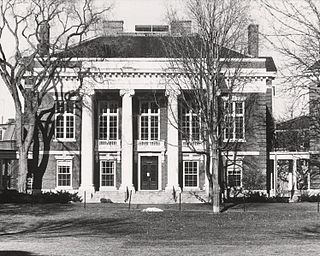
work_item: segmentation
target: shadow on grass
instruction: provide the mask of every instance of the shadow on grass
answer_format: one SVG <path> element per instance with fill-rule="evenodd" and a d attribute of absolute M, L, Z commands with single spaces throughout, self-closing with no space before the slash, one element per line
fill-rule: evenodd
<path fill-rule="evenodd" d="M 114 237 L 140 233 L 143 232 L 137 223 L 128 221 L 128 219 L 110 218 L 95 219 L 81 218 L 70 218 L 63 220 L 49 220 L 32 224 L 32 225 L 23 227 L 21 223 L 7 223 L 1 225 L 0 232 L 0 237 L 11 236 L 18 236 L 23 235 L 29 237 L 43 237 L 48 238 L 59 237 L 82 236 L 89 236 Z"/>
<path fill-rule="evenodd" d="M 301 240 L 310 239 L 315 239 L 319 240 L 320 238 L 320 225 L 313 225 L 315 226 L 305 227 L 299 230 L 291 230 L 290 233 L 287 233 L 286 231 L 286 235 L 297 239 L 303 239 Z"/>
<path fill-rule="evenodd" d="M 0 214 L 7 215 L 19 215 L 23 214 L 24 215 L 45 216 L 57 214 L 62 212 L 63 211 L 72 211 L 74 207 L 73 206 L 72 204 L 0 204 Z"/>
<path fill-rule="evenodd" d="M 0 256 L 40 256 L 39 254 L 35 254 L 30 252 L 24 251 L 0 251 Z"/>

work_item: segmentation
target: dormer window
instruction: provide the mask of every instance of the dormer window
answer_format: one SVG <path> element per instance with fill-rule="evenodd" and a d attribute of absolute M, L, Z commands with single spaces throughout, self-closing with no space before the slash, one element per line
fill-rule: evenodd
<path fill-rule="evenodd" d="M 135 25 L 135 31 L 138 32 L 143 32 L 148 33 L 157 32 L 155 33 L 162 32 L 168 32 L 169 30 L 169 26 L 167 25 Z"/>

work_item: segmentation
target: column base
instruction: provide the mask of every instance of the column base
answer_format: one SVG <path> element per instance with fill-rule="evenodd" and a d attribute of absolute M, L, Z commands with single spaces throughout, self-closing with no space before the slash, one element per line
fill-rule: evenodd
<path fill-rule="evenodd" d="M 166 193 L 167 192 L 171 192 L 175 191 L 177 193 L 181 192 L 181 186 L 180 188 L 179 184 L 172 185 L 171 183 L 171 185 L 167 185 L 165 188 Z"/>
<path fill-rule="evenodd" d="M 81 185 L 79 188 L 79 196 L 81 196 L 83 198 L 87 197 L 85 198 L 87 199 L 92 199 L 95 192 L 95 187 L 92 185 L 85 185 L 87 186 Z"/>
<path fill-rule="evenodd" d="M 130 192 L 131 191 L 135 192 L 135 188 L 133 184 L 129 185 L 121 184 L 119 188 L 120 192 L 121 190 L 125 192 L 128 190 Z"/>

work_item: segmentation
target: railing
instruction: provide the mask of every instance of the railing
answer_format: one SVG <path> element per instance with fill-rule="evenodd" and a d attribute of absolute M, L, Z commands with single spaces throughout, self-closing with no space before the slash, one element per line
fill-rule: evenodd
<path fill-rule="evenodd" d="M 182 143 L 182 151 L 186 152 L 195 151 L 204 151 L 205 147 L 205 143 L 202 141 L 189 141 L 183 140 Z"/>
<path fill-rule="evenodd" d="M 137 140 L 136 143 L 136 150 L 139 151 L 149 151 L 147 152 L 154 151 L 164 151 L 165 149 L 165 144 L 163 140 L 156 140 L 152 141 L 142 140 Z"/>
<path fill-rule="evenodd" d="M 120 151 L 121 149 L 121 147 L 120 140 L 99 140 L 97 141 L 98 151 Z"/>

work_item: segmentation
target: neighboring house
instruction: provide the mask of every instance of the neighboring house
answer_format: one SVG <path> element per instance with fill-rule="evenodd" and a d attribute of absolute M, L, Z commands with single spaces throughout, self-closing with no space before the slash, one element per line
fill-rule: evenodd
<path fill-rule="evenodd" d="M 274 150 L 270 155 L 271 166 L 273 166 L 272 177 L 272 186 L 274 195 L 289 196 L 294 200 L 303 193 L 315 194 L 320 191 L 320 176 L 318 154 L 314 147 L 318 146 L 315 144 L 318 138 L 315 134 L 312 115 L 307 116 L 302 116 L 276 124 Z"/>
<path fill-rule="evenodd" d="M 185 75 L 175 73 L 169 70 L 170 63 L 164 53 L 160 39 L 174 29 L 169 26 L 136 26 L 136 33 L 123 33 L 123 21 L 110 23 L 110 31 L 106 31 L 106 35 L 84 42 L 67 53 L 83 69 L 81 74 L 69 70 L 59 75 L 62 84 L 56 93 L 47 99 L 49 104 L 54 107 L 54 137 L 46 149 L 41 148 L 39 153 L 42 157 L 47 156 L 48 160 L 42 181 L 42 190 L 66 190 L 77 191 L 83 196 L 85 191 L 89 201 L 98 201 L 102 198 L 108 198 L 115 202 L 123 202 L 126 192 L 133 190 L 132 202 L 141 203 L 163 203 L 174 202 L 174 192 L 182 190 L 182 202 L 198 202 L 191 192 L 197 193 L 201 197 L 205 197 L 209 190 L 205 170 L 205 156 L 192 152 L 172 122 L 172 111 L 183 120 L 182 129 L 190 132 L 190 137 L 202 146 L 197 133 L 198 122 L 193 113 L 180 106 L 179 97 L 171 92 L 168 86 L 168 77 L 174 75 Z M 276 75 L 276 67 L 271 57 L 258 57 L 258 35 L 255 42 L 250 42 L 255 48 L 254 56 L 245 56 L 235 52 L 235 61 L 243 60 L 243 79 L 246 83 L 242 90 L 234 94 L 232 103 L 226 106 L 232 110 L 228 113 L 233 120 L 232 128 L 224 131 L 224 138 L 238 144 L 237 153 L 226 146 L 222 161 L 226 164 L 225 173 L 219 177 L 223 188 L 231 187 L 265 191 L 269 192 L 271 184 L 269 159 L 271 136 L 270 138 L 272 106 L 272 81 Z M 66 101 L 66 96 L 70 91 L 78 89 L 80 85 L 85 92 L 82 102 L 71 95 Z M 257 26 L 253 33 L 258 33 Z"/>
<path fill-rule="evenodd" d="M 0 124 L 0 190 L 15 188 L 16 187 L 17 163 L 17 159 L 15 139 L 15 127 L 14 120 L 10 119 L 6 124 Z"/>

